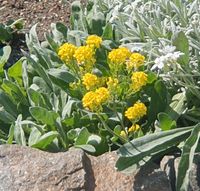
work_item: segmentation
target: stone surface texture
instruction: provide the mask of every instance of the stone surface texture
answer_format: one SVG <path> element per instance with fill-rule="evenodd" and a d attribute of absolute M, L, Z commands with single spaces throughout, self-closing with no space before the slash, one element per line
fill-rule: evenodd
<path fill-rule="evenodd" d="M 30 190 L 39 191 L 47 191 L 78 190 L 84 190 L 85 182 L 85 172 L 84 167 L 82 162 L 84 159 L 84 152 L 80 150 L 74 150 L 67 153 L 49 153 L 26 147 L 14 146 L 0 146 L 0 191 L 32 191 Z"/>
<path fill-rule="evenodd" d="M 172 191 L 175 191 L 175 186 L 177 171 L 180 160 L 180 157 L 170 156 L 166 156 L 162 159 L 160 167 L 164 171 L 165 171 L 170 181 L 172 189 Z M 189 191 L 200 191 L 200 154 L 196 154 L 194 158 L 194 161 L 192 165 L 192 169 L 190 172 L 189 176 L 190 184 L 188 190 Z"/>
<path fill-rule="evenodd" d="M 118 173 L 114 167 L 117 159 L 117 154 L 114 152 L 106 153 L 98 157 L 89 156 L 79 149 L 70 149 L 69 151 L 60 153 L 49 153 L 35 149 L 13 145 L 2 145 L 0 148 L 0 191 L 133 191 L 171 191 L 168 179 L 164 171 L 163 171 L 157 166 L 153 164 L 139 170 L 134 174 L 128 176 L 119 172 Z"/>

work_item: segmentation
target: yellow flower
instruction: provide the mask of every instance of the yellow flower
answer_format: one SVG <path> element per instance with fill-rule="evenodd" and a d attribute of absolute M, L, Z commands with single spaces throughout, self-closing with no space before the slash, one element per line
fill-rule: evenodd
<path fill-rule="evenodd" d="M 75 52 L 74 56 L 76 59 L 78 63 L 79 64 L 90 63 L 94 64 L 96 60 L 95 61 L 94 55 L 95 57 L 95 52 L 92 47 L 86 46 L 80 46 Z"/>
<path fill-rule="evenodd" d="M 72 44 L 66 43 L 63 44 L 63 45 L 59 47 L 58 54 L 58 55 L 61 59 L 62 60 L 67 63 L 68 62 L 72 60 L 75 52 L 77 48 L 77 47 Z"/>
<path fill-rule="evenodd" d="M 90 90 L 96 86 L 99 82 L 98 77 L 95 75 L 90 73 L 86 73 L 83 77 L 82 82 L 83 80 L 83 83 L 86 87 L 87 90 Z"/>
<path fill-rule="evenodd" d="M 101 104 L 102 103 L 106 102 L 109 98 L 110 97 L 110 93 L 108 89 L 104 87 L 102 87 L 98 88 L 95 92 L 97 95 L 97 103 Z"/>
<path fill-rule="evenodd" d="M 145 105 L 142 103 L 138 102 L 136 103 L 131 107 L 130 107 L 126 110 L 125 115 L 128 119 L 132 121 L 133 120 L 138 120 L 145 115 L 146 115 L 147 109 Z"/>
<path fill-rule="evenodd" d="M 119 83 L 117 78 L 113 78 L 109 77 L 107 83 L 106 83 L 109 89 L 114 89 L 118 84 Z"/>
<path fill-rule="evenodd" d="M 91 47 L 95 48 L 99 48 L 102 42 L 102 38 L 96 35 L 92 35 L 88 36 L 88 37 L 86 41 L 86 44 Z"/>
<path fill-rule="evenodd" d="M 126 132 L 122 130 L 120 133 L 120 136 L 124 138 L 128 137 L 127 136 Z"/>
<path fill-rule="evenodd" d="M 96 93 L 92 91 L 88 92 L 84 95 L 84 96 L 82 100 L 83 106 L 85 108 L 87 108 L 92 111 L 97 110 L 95 109 L 99 106 L 98 105 L 96 101 Z"/>
<path fill-rule="evenodd" d="M 100 110 L 101 108 L 101 104 L 105 103 L 109 98 L 110 96 L 110 94 L 107 88 L 102 87 L 100 88 L 99 88 L 94 92 L 95 91 L 91 91 L 85 94 L 82 100 L 83 106 L 83 107 L 87 108 L 92 111 Z"/>
<path fill-rule="evenodd" d="M 144 64 L 145 58 L 144 56 L 138 53 L 132 53 L 130 57 L 128 62 L 126 64 L 128 69 L 132 69 L 133 67 L 136 68 L 137 68 Z"/>
<path fill-rule="evenodd" d="M 129 133 L 137 131 L 140 129 L 140 126 L 137 124 L 133 125 L 128 129 L 128 131 Z"/>
<path fill-rule="evenodd" d="M 128 51 L 130 50 L 124 47 L 119 47 L 121 48 L 114 49 L 109 53 L 108 57 L 111 62 L 117 64 L 121 64 L 125 62 L 127 60 L 131 53 L 132 52 Z"/>
<path fill-rule="evenodd" d="M 132 87 L 135 92 L 140 90 L 141 88 L 147 84 L 147 74 L 143 72 L 133 72 L 131 79 L 132 79 Z"/>

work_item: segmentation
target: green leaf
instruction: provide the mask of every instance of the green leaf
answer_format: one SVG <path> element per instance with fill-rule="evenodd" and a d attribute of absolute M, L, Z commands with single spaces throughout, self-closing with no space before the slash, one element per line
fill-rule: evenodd
<path fill-rule="evenodd" d="M 115 142 L 119 139 L 120 133 L 122 129 L 123 128 L 119 125 L 116 125 L 114 129 L 114 132 L 115 134 L 111 139 L 112 142 Z"/>
<path fill-rule="evenodd" d="M 8 76 L 14 78 L 21 86 L 22 84 L 22 64 L 25 59 L 23 56 L 20 60 L 19 60 L 13 65 L 8 69 Z"/>
<path fill-rule="evenodd" d="M 178 168 L 177 178 L 176 185 L 176 190 L 179 191 L 188 191 L 189 181 L 189 174 L 192 169 L 192 165 L 194 157 L 195 151 L 197 147 L 200 136 L 200 124 L 199 124 L 195 126 L 191 134 L 185 142 L 182 153 Z"/>
<path fill-rule="evenodd" d="M 14 136 L 15 126 L 12 124 L 10 127 L 7 141 L 7 144 L 12 144 L 13 142 Z"/>
<path fill-rule="evenodd" d="M 52 91 L 49 87 L 50 86 L 47 86 L 46 82 L 40 77 L 36 76 L 33 78 L 33 82 L 31 82 L 39 87 L 38 91 L 45 94 L 50 95 Z"/>
<path fill-rule="evenodd" d="M 70 97 L 69 97 L 66 104 L 63 109 L 62 114 L 62 119 L 66 119 L 64 118 L 71 116 L 73 106 L 77 101 Z"/>
<path fill-rule="evenodd" d="M 164 113 L 159 113 L 158 116 L 159 124 L 161 129 L 164 131 L 172 129 L 176 127 L 176 121 L 172 120 L 170 116 L 168 114 Z"/>
<path fill-rule="evenodd" d="M 0 105 L 3 106 L 5 110 L 13 116 L 17 118 L 18 111 L 16 106 L 7 94 L 1 90 L 0 91 Z"/>
<path fill-rule="evenodd" d="M 50 61 L 49 58 L 45 55 L 47 55 L 47 52 L 43 49 L 36 47 L 38 48 L 33 47 L 34 52 L 38 59 L 38 61 L 40 64 L 44 69 L 48 69 L 52 67 L 51 63 L 51 59 Z"/>
<path fill-rule="evenodd" d="M 52 143 L 55 138 L 59 136 L 58 132 L 54 131 L 51 131 L 41 136 L 35 144 L 34 144 L 30 146 L 36 148 L 40 149 L 44 149 L 51 143 Z"/>
<path fill-rule="evenodd" d="M 31 100 L 33 103 L 30 104 L 33 106 L 38 106 L 45 107 L 46 105 L 45 100 L 41 93 L 31 88 L 29 88 L 28 91 L 28 95 Z"/>
<path fill-rule="evenodd" d="M 22 64 L 22 76 L 24 88 L 27 89 L 29 86 L 29 80 L 27 68 L 27 61 L 24 61 Z"/>
<path fill-rule="evenodd" d="M 52 35 L 45 34 L 45 37 L 48 43 L 52 50 L 54 50 L 56 53 L 58 51 L 59 47 L 58 43 L 54 41 L 54 39 L 50 36 Z"/>
<path fill-rule="evenodd" d="M 48 111 L 47 109 L 40 107 L 30 107 L 29 112 L 30 110 L 30 112 L 33 117 L 34 118 L 38 121 L 44 124 L 51 125 L 49 126 L 54 126 L 56 121 L 56 120 L 59 116 L 56 112 L 52 111 Z"/>
<path fill-rule="evenodd" d="M 13 124 L 11 123 L 15 122 L 16 118 L 9 113 L 2 107 L 0 107 L 0 120 L 4 122 L 4 123 Z"/>
<path fill-rule="evenodd" d="M 38 74 L 44 81 L 48 86 L 50 89 L 53 89 L 53 86 L 51 81 L 49 77 L 46 72 L 45 68 L 43 68 L 39 62 L 34 60 L 30 55 L 26 54 L 27 59 L 30 61 L 31 62 L 29 62 Z"/>
<path fill-rule="evenodd" d="M 185 103 L 186 101 L 186 97 L 185 92 L 181 92 L 183 93 L 179 93 L 173 96 L 172 101 L 169 106 L 168 108 L 167 106 L 166 113 L 167 113 L 175 120 L 177 120 L 184 111 L 186 110 L 187 106 Z"/>
<path fill-rule="evenodd" d="M 143 165 L 150 160 L 152 156 L 173 146 L 185 140 L 189 135 L 193 128 L 193 126 L 191 127 L 187 127 L 161 132 L 159 132 L 148 135 L 135 139 L 131 142 L 127 143 L 118 150 L 119 158 L 116 164 L 117 169 L 121 171 L 128 173 L 132 172 L 141 165 L 139 165 L 140 162 L 142 166 Z"/>
<path fill-rule="evenodd" d="M 93 145 L 94 147 L 99 145 L 101 142 L 101 137 L 97 135 L 92 134 L 92 135 L 89 136 L 87 142 L 87 144 Z"/>
<path fill-rule="evenodd" d="M 122 129 L 120 125 L 116 125 L 118 126 L 115 126 L 114 130 L 115 134 L 120 135 L 120 133 Z"/>
<path fill-rule="evenodd" d="M 13 29 L 17 29 L 18 30 L 23 29 L 24 25 L 24 19 L 22 18 L 15 20 L 8 26 L 11 27 Z"/>
<path fill-rule="evenodd" d="M 15 83 L 5 79 L 4 78 L 3 82 L 2 86 L 1 86 L 5 93 L 6 93 L 13 99 L 16 104 L 24 103 L 22 104 L 26 105 L 27 103 L 26 94 L 24 90 Z"/>
<path fill-rule="evenodd" d="M 58 43 L 66 41 L 67 37 L 67 33 L 68 29 L 63 23 L 57 22 L 56 24 L 52 23 L 51 26 L 53 35 L 53 39 L 56 40 L 54 41 Z"/>
<path fill-rule="evenodd" d="M 185 54 L 181 56 L 178 61 L 181 64 L 188 64 L 189 62 L 189 43 L 188 39 L 184 33 L 183 31 L 179 32 L 178 32 L 174 38 L 173 41 L 173 45 L 177 47 L 176 48 L 177 50 L 182 52 L 183 53 Z"/>
<path fill-rule="evenodd" d="M 31 146 L 37 143 L 39 139 L 41 136 L 41 132 L 35 127 L 33 127 L 29 136 L 28 143 L 29 146 Z"/>
<path fill-rule="evenodd" d="M 72 129 L 68 131 L 67 134 L 68 139 L 73 140 L 76 138 L 77 138 L 79 131 L 79 129 Z"/>
<path fill-rule="evenodd" d="M 148 75 L 147 83 L 150 84 L 154 82 L 156 79 L 157 81 L 157 75 L 155 73 L 151 72 L 149 72 Z"/>
<path fill-rule="evenodd" d="M 26 141 L 25 134 L 23 128 L 21 124 L 22 119 L 22 115 L 19 115 L 15 123 L 14 130 L 14 137 L 17 144 L 21 145 L 26 146 Z"/>
<path fill-rule="evenodd" d="M 87 128 L 83 127 L 79 133 L 79 134 L 75 142 L 75 145 L 82 145 L 87 144 L 88 139 L 90 135 L 89 130 L 88 132 Z"/>
<path fill-rule="evenodd" d="M 5 25 L 1 24 L 0 25 L 0 42 L 4 42 L 8 41 L 12 39 L 12 33 L 11 33 L 6 29 Z"/>
<path fill-rule="evenodd" d="M 91 145 L 87 144 L 83 144 L 81 145 L 77 145 L 73 146 L 76 148 L 80 148 L 88 152 L 93 153 L 96 151 L 95 147 Z"/>
<path fill-rule="evenodd" d="M 33 25 L 29 32 L 29 38 L 31 45 L 31 47 L 27 46 L 31 49 L 33 46 L 37 46 L 40 47 L 40 43 L 38 38 L 36 30 L 37 26 L 37 22 L 35 25 Z"/>
<path fill-rule="evenodd" d="M 92 16 L 90 26 L 90 33 L 95 34 L 99 36 L 101 36 L 103 33 L 103 28 L 105 25 L 105 17 L 103 13 L 101 12 L 96 12 L 95 15 L 90 15 Z"/>
<path fill-rule="evenodd" d="M 46 125 L 42 126 L 37 124 L 29 120 L 24 120 L 20 122 L 22 123 L 20 124 L 25 125 L 32 126 L 33 128 L 37 128 L 39 132 L 40 131 L 42 135 L 44 132 L 44 126 Z"/>
<path fill-rule="evenodd" d="M 149 95 L 151 98 L 150 105 L 147 112 L 148 122 L 149 123 L 145 126 L 148 127 L 149 127 L 157 118 L 158 113 L 163 112 L 164 112 L 168 104 L 167 101 L 167 95 L 168 93 L 166 88 L 163 82 L 161 81 L 156 81 L 155 85 L 154 83 L 154 88 L 151 87 L 151 93 Z"/>
<path fill-rule="evenodd" d="M 103 33 L 102 38 L 106 40 L 112 40 L 113 38 L 113 29 L 111 24 L 109 23 L 107 23 L 103 31 Z"/>
<path fill-rule="evenodd" d="M 5 64 L 8 60 L 10 56 L 11 52 L 11 47 L 9 46 L 4 46 L 4 47 L 0 49 L 0 73 L 3 72 L 3 68 Z"/>
<path fill-rule="evenodd" d="M 68 83 L 68 84 L 77 80 L 77 78 L 72 74 L 68 71 L 63 69 L 50 69 L 48 73 L 49 75 L 54 77 L 59 80 L 61 80 L 66 83 Z"/>
<path fill-rule="evenodd" d="M 64 90 L 66 91 L 68 90 L 69 92 L 68 86 L 69 88 L 69 83 L 76 82 L 77 80 L 77 78 L 72 74 L 68 71 L 63 69 L 50 69 L 48 73 L 51 78 L 53 82 L 54 83 Z"/>

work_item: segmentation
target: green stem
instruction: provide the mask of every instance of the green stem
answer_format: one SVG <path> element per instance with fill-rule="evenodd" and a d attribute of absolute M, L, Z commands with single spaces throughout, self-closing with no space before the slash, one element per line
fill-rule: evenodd
<path fill-rule="evenodd" d="M 116 107 L 116 103 L 114 99 L 114 106 L 113 110 L 119 120 L 121 125 L 123 129 L 124 131 L 125 129 L 125 127 L 123 121 L 120 117 L 118 113 Z M 112 109 L 112 108 L 111 107 L 111 109 Z M 122 108 L 122 110 L 123 110 L 123 109 Z"/>
<path fill-rule="evenodd" d="M 104 128 L 113 135 L 120 138 L 122 141 L 127 142 L 127 140 L 121 136 L 117 134 L 112 130 L 108 127 L 108 126 L 104 121 L 101 116 L 97 113 L 97 116 L 101 122 Z"/>

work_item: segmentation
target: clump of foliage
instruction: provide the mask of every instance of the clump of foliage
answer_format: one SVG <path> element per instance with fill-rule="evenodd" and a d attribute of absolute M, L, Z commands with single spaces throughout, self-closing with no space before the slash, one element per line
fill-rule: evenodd
<path fill-rule="evenodd" d="M 70 33 L 60 22 L 53 28 L 52 34 L 46 35 L 47 41 L 40 44 L 37 38 L 34 25 L 27 37 L 27 45 L 29 46 L 30 54 L 24 53 L 27 57 L 22 59 L 2 74 L 2 83 L 1 88 L 2 98 L 1 102 L 2 108 L 1 122 L 3 127 L 2 132 L 2 142 L 22 144 L 45 150 L 56 151 L 61 150 L 65 150 L 72 146 L 79 147 L 89 152 L 97 155 L 109 150 L 115 149 L 120 145 L 155 129 L 153 125 L 158 113 L 165 110 L 163 109 L 168 106 L 167 91 L 164 85 L 155 74 L 146 69 L 145 57 L 139 53 L 131 52 L 128 48 L 124 47 L 114 48 L 104 45 L 104 39 L 95 35 L 84 36 L 81 40 L 81 45 L 75 43 L 64 36 L 66 31 Z M 158 100 L 163 107 L 159 108 L 153 113 L 151 112 Z M 56 32 L 63 41 L 57 41 Z M 165 96 L 164 100 L 160 99 L 161 93 Z M 58 31 L 62 27 L 63 32 Z M 8 119 L 4 118 L 6 114 Z"/>
<path fill-rule="evenodd" d="M 177 183 L 177 190 L 187 190 L 189 182 L 189 172 L 195 153 L 198 148 L 200 132 L 199 123 L 199 78 L 199 28 L 194 19 L 199 19 L 198 0 L 192 1 L 171 0 L 171 1 L 156 0 L 118 1 L 103 0 L 99 1 L 89 1 L 85 9 L 77 0 L 72 5 L 71 24 L 69 28 L 61 23 L 51 24 L 52 32 L 45 35 L 45 41 L 40 43 L 37 37 L 35 24 L 26 37 L 26 42 L 29 49 L 19 61 L 7 70 L 2 69 L 9 56 L 9 47 L 4 47 L 0 63 L 0 75 L 1 79 L 0 96 L 0 135 L 2 143 L 16 143 L 54 152 L 66 150 L 72 146 L 81 148 L 95 155 L 119 148 L 118 152 L 120 157 L 116 164 L 117 169 L 126 172 L 132 172 L 139 167 L 148 163 L 155 159 L 175 150 L 182 154 L 178 170 Z"/>

